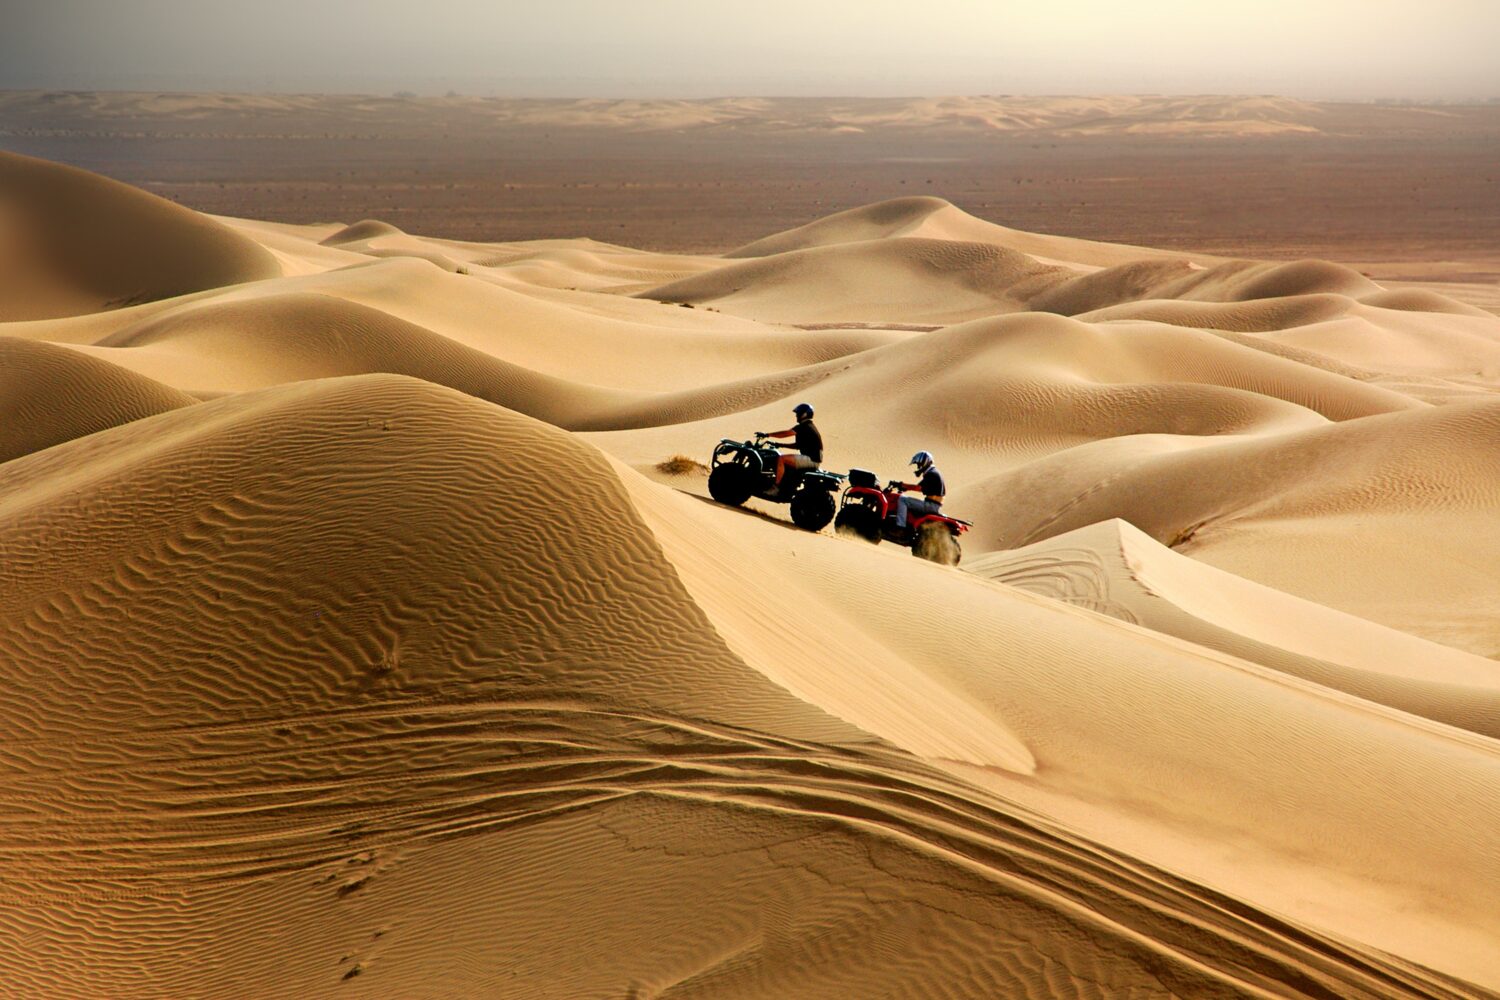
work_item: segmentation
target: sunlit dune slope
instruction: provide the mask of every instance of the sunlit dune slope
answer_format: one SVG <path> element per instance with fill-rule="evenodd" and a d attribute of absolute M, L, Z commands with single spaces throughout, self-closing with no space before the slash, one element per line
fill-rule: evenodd
<path fill-rule="evenodd" d="M 994 244 L 1017 252 L 1067 262 L 1083 270 L 1148 259 L 1163 260 L 1187 260 L 1186 255 L 1127 246 L 1021 232 L 978 219 L 939 197 L 914 196 L 894 199 L 837 213 L 800 227 L 759 240 L 725 254 L 730 258 L 762 257 L 813 247 L 899 237 L 914 237 Z"/>
<path fill-rule="evenodd" d="M 1094 524 L 1019 549 L 996 552 L 973 561 L 969 570 L 979 575 L 1229 653 L 1364 698 L 1493 737 L 1500 737 L 1500 663 L 1419 639 L 1237 577 L 1167 549 L 1127 522 L 1117 519 Z"/>
<path fill-rule="evenodd" d="M 319 241 L 324 246 L 344 246 L 350 244 L 366 243 L 376 238 L 388 236 L 402 236 L 406 235 L 397 227 L 377 219 L 365 219 L 353 224 L 342 227 L 335 232 Z"/>
<path fill-rule="evenodd" d="M 199 214 L 135 188 L 81 170 L 0 151 L 0 321 L 72 315 L 282 274 L 271 255 L 256 243 Z"/>
<path fill-rule="evenodd" d="M 1446 969 L 1455 960 L 1486 982 L 1491 978 L 1487 930 L 1467 944 L 1395 916 L 1413 912 L 1384 892 L 1428 894 L 1415 885 L 1446 867 L 1446 848 L 1430 842 L 1432 867 L 1421 873 L 1402 864 L 1414 835 L 1408 821 L 1435 832 L 1411 806 L 1430 791 L 1487 811 L 1496 791 L 1483 772 L 1494 765 L 1494 740 L 1436 725 L 1251 662 L 1019 593 L 929 566 L 897 549 L 813 538 L 664 492 L 632 488 L 683 580 L 737 649 L 766 649 L 775 639 L 756 623 L 814 624 L 823 641 L 844 649 L 848 632 L 885 647 L 880 655 L 851 659 L 839 674 L 843 682 L 895 695 L 903 706 L 937 708 L 929 733 L 971 732 L 969 719 L 916 693 L 915 675 L 961 696 L 1020 737 L 1036 764 L 1028 771 L 950 758 L 939 763 L 1042 814 L 1068 817 L 1069 825 L 1241 897 L 1265 902 L 1367 942 L 1378 942 Z M 1388 784 L 1396 772 L 1410 778 L 1408 753 L 1436 756 L 1417 800 Z M 1450 831 L 1460 852 L 1489 850 L 1473 817 Z M 1475 753 L 1478 770 L 1452 784 L 1454 754 Z M 1454 655 L 1473 675 L 1476 658 Z M 1452 904 L 1468 893 L 1438 890 Z M 1390 752 L 1390 768 L 1370 763 Z M 1352 644 L 1371 641 L 1357 630 Z"/>
<path fill-rule="evenodd" d="M 987 479 L 964 493 L 965 503 L 982 521 L 989 548 L 1014 548 L 1110 518 L 1120 518 L 1197 559 L 1345 611 L 1489 655 L 1500 652 L 1500 633 L 1493 615 L 1495 558 L 1500 557 L 1500 534 L 1493 515 L 1500 498 L 1500 479 L 1488 457 L 1500 443 L 1500 404 L 1489 398 L 1387 414 L 1279 435 L 1245 437 L 1192 446 L 1169 439 L 1100 441 Z"/>
<path fill-rule="evenodd" d="M 908 322 L 944 323 L 1023 308 L 1028 295 L 1053 284 L 1062 268 L 1043 265 L 1021 254 L 988 244 L 911 238 L 898 240 L 873 240 L 793 251 L 749 261 L 654 288 L 643 295 L 666 302 L 710 303 L 737 315 L 774 322 L 875 321 L 895 317 Z"/>

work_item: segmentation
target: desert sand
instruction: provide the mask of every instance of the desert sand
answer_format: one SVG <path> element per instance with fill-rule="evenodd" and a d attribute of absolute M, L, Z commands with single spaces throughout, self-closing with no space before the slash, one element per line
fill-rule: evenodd
<path fill-rule="evenodd" d="M 882 200 L 713 254 L 656 253 L 583 237 L 500 244 L 411 233 L 377 218 L 305 226 L 208 215 L 70 166 L 0 153 L 0 967 L 0 994 L 16 998 L 551 997 L 1488 997 L 1500 987 L 1500 316 L 1416 282 L 1391 287 L 1339 262 L 1251 260 L 1050 236 L 987 222 L 934 195 Z M 718 439 L 787 426 L 800 400 L 816 404 L 830 467 L 899 476 L 918 447 L 935 451 L 952 489 L 945 509 L 976 522 L 957 568 L 787 521 L 785 506 L 713 504 L 701 465 Z M 1257 120 L 1298 127 L 1306 108 L 1269 102 Z"/>

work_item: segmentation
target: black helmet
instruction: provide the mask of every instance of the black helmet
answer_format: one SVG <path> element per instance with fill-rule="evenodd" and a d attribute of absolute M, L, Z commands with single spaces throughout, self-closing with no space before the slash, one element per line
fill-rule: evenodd
<path fill-rule="evenodd" d="M 934 459 L 930 452 L 923 450 L 914 454 L 908 463 L 917 467 L 918 471 L 924 471 L 934 464 Z"/>
<path fill-rule="evenodd" d="M 793 410 L 794 415 L 800 420 L 813 418 L 814 413 L 814 408 L 809 404 L 805 402 L 801 402 L 796 405 Z"/>

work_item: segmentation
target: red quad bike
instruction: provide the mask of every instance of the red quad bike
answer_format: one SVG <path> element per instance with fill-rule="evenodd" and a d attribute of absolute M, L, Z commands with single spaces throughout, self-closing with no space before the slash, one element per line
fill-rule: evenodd
<path fill-rule="evenodd" d="M 961 558 L 960 537 L 973 523 L 939 514 L 912 515 L 907 529 L 896 526 L 897 501 L 902 492 L 898 481 L 889 481 L 884 489 L 878 488 L 876 474 L 867 470 L 851 469 L 834 523 L 836 532 L 854 535 L 876 544 L 883 539 L 911 548 L 915 556 L 945 565 L 956 566 Z"/>
<path fill-rule="evenodd" d="M 776 503 L 789 503 L 791 518 L 796 525 L 806 530 L 816 532 L 828 525 L 835 515 L 834 493 L 838 491 L 844 476 L 821 469 L 801 471 L 789 470 L 779 491 L 775 483 L 776 464 L 780 453 L 776 446 L 766 443 L 766 435 L 756 434 L 754 441 L 721 440 L 712 453 L 708 490 L 714 500 L 730 506 L 740 506 L 753 496 Z"/>

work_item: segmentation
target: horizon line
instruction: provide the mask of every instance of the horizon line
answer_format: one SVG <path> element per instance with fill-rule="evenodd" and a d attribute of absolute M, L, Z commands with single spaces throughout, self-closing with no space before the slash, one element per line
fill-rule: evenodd
<path fill-rule="evenodd" d="M 805 94 L 730 92 L 691 96 L 672 96 L 661 94 L 614 94 L 580 93 L 549 95 L 464 92 L 450 86 L 445 92 L 413 90 L 406 86 L 380 93 L 372 89 L 330 89 L 226 88 L 213 87 L 187 88 L 119 86 L 62 87 L 2 85 L 0 94 L 109 94 L 326 97 L 358 97 L 387 100 L 439 100 L 461 98 L 514 101 L 626 101 L 698 103 L 729 100 L 888 101 L 963 99 L 1088 99 L 1112 97 L 1154 98 L 1272 98 L 1322 104 L 1375 104 L 1389 102 L 1456 105 L 1500 103 L 1500 93 L 1460 97 L 1416 96 L 1393 93 L 1363 97 L 1301 96 L 1287 92 L 1265 91 L 1054 91 L 916 92 L 896 95 L 839 93 Z"/>

